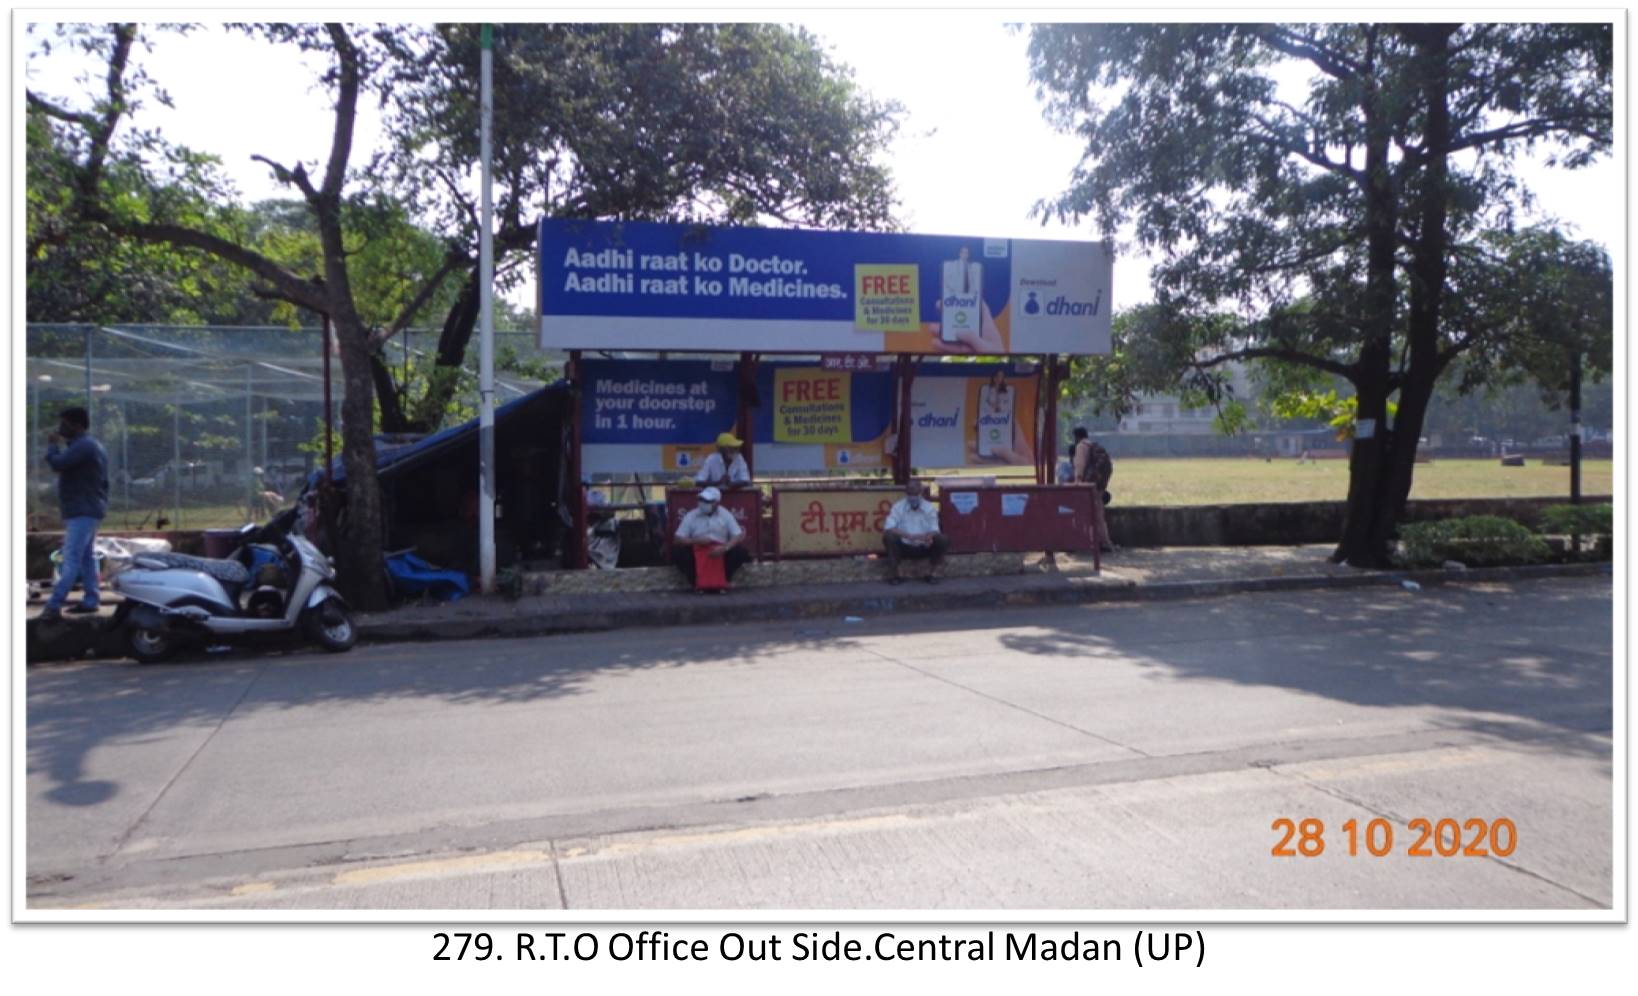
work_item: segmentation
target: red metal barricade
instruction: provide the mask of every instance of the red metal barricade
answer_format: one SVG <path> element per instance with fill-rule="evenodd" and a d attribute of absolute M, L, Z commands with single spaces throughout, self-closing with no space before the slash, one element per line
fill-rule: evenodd
<path fill-rule="evenodd" d="M 993 487 L 953 488 L 940 492 L 940 530 L 948 537 L 950 553 L 1009 552 L 1092 552 L 1092 490 L 1087 486 L 1033 485 L 1002 485 Z"/>

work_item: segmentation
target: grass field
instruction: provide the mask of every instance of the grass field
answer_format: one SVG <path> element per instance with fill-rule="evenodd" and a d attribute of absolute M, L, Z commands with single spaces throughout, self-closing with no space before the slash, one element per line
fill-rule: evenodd
<path fill-rule="evenodd" d="M 1347 496 L 1348 470 L 1346 460 L 1332 459 L 1300 464 L 1290 458 L 1267 462 L 1256 458 L 1130 459 L 1117 460 L 1110 489 L 1120 505 L 1184 505 L 1342 500 Z M 1497 459 L 1452 459 L 1416 465 L 1411 498 L 1416 499 L 1558 496 L 1569 497 L 1569 467 L 1545 465 L 1540 459 L 1529 459 L 1524 467 L 1502 467 Z M 1612 494 L 1613 462 L 1609 460 L 1585 460 L 1582 469 L 1582 493 L 1589 496 Z"/>

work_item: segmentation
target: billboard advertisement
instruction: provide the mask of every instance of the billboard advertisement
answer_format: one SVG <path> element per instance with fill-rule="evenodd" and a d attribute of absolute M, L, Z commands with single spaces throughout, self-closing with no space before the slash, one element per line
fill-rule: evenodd
<path fill-rule="evenodd" d="M 645 361 L 587 360 L 582 363 L 584 386 L 580 397 L 583 473 L 623 473 L 660 471 L 692 473 L 712 450 L 717 434 L 734 429 L 738 408 L 736 371 L 734 361 Z"/>
<path fill-rule="evenodd" d="M 543 348 L 631 350 L 956 354 L 1109 353 L 1112 259 L 1106 243 L 542 219 L 538 239 L 540 342 Z"/>
<path fill-rule="evenodd" d="M 757 385 L 760 405 L 753 414 L 756 470 L 781 473 L 826 470 L 875 470 L 891 466 L 891 438 L 895 405 L 892 373 L 872 370 L 836 370 L 810 364 L 761 363 L 758 367 Z"/>
<path fill-rule="evenodd" d="M 1036 438 L 1036 410 L 1040 377 L 1034 371 L 1024 372 L 1010 365 L 992 364 L 922 364 L 911 387 L 911 418 L 914 428 L 911 458 L 916 467 L 941 469 L 992 466 L 1034 466 Z"/>
<path fill-rule="evenodd" d="M 584 360 L 581 405 L 584 472 L 617 474 L 667 472 L 691 475 L 712 451 L 717 434 L 735 429 L 738 409 L 737 377 L 732 360 Z M 844 470 L 868 471 L 889 468 L 894 448 L 895 379 L 890 371 L 830 369 L 812 362 L 759 363 L 755 382 L 760 403 L 753 413 L 754 466 L 757 474 Z M 1039 376 L 1034 369 L 1014 364 L 921 363 L 911 387 L 914 464 L 932 468 L 1033 465 Z"/>

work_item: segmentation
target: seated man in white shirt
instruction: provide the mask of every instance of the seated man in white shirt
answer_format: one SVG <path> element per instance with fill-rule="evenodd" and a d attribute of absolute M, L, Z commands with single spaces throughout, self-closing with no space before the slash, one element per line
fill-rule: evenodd
<path fill-rule="evenodd" d="M 741 452 L 744 443 L 729 432 L 723 432 L 717 438 L 716 443 L 718 450 L 707 457 L 696 477 L 696 484 L 733 488 L 748 487 L 751 483 L 751 476 L 746 462 Z"/>
<path fill-rule="evenodd" d="M 730 581 L 737 570 L 751 558 L 741 545 L 745 538 L 745 532 L 731 512 L 721 506 L 721 493 L 716 487 L 707 487 L 700 493 L 698 505 L 684 516 L 672 538 L 672 561 L 693 586 L 696 578 L 695 547 L 705 547 L 709 556 L 724 558 L 724 574 Z"/>
<path fill-rule="evenodd" d="M 925 580 L 929 584 L 938 582 L 938 571 L 942 566 L 948 542 L 939 530 L 938 511 L 923 495 L 921 483 L 912 479 L 906 485 L 905 498 L 894 504 L 885 522 L 883 538 L 891 572 L 888 580 L 890 584 L 902 583 L 898 566 L 901 558 L 921 559 L 930 558 L 932 562 Z"/>

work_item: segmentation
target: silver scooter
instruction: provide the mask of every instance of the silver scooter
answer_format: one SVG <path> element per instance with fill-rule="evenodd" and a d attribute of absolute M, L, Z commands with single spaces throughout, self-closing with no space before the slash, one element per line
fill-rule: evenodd
<path fill-rule="evenodd" d="M 139 662 L 152 663 L 171 657 L 184 642 L 301 630 L 313 641 L 332 653 L 350 649 L 358 638 L 349 607 L 331 584 L 336 574 L 328 559 L 308 540 L 292 529 L 296 515 L 292 509 L 264 527 L 246 526 L 241 532 L 241 545 L 229 559 L 210 559 L 172 553 L 138 553 L 112 575 L 109 586 L 125 598 L 113 623 L 124 628 L 127 649 Z"/>

